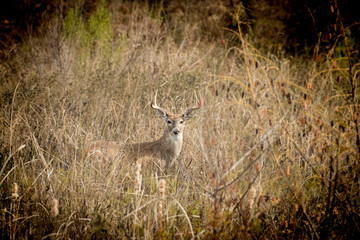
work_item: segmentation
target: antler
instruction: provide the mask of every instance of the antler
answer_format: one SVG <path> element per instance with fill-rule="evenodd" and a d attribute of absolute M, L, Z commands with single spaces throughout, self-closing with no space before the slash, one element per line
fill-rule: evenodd
<path fill-rule="evenodd" d="M 192 118 L 194 114 L 193 115 L 193 111 L 197 110 L 203 106 L 203 99 L 200 99 L 199 103 L 197 107 L 190 108 L 184 111 L 184 113 L 182 115 L 184 120 L 188 120 Z"/>
<path fill-rule="evenodd" d="M 186 110 L 186 111 L 191 110 L 191 111 L 200 109 L 203 105 L 204 103 L 203 99 L 201 98 L 199 101 L 199 102 L 197 107 L 193 107 Z"/>
<path fill-rule="evenodd" d="M 159 110 L 166 111 L 166 110 L 158 106 L 156 102 L 157 96 L 157 90 L 155 93 L 154 99 L 151 106 L 153 109 L 158 109 Z"/>
<path fill-rule="evenodd" d="M 159 109 L 159 108 L 156 103 L 157 94 L 157 90 L 155 93 L 154 99 L 153 99 L 151 107 L 155 109 Z"/>
<path fill-rule="evenodd" d="M 155 93 L 154 99 L 151 106 L 153 109 L 158 110 L 158 113 L 159 117 L 163 118 L 170 115 L 170 113 L 166 110 L 158 106 L 156 102 L 157 96 L 157 90 Z"/>

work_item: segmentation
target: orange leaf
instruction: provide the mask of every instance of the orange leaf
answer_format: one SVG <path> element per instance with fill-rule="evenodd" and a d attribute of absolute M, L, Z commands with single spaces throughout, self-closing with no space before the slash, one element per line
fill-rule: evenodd
<path fill-rule="evenodd" d="M 307 109 L 307 104 L 305 100 L 303 100 L 302 103 L 305 109 Z"/>
<path fill-rule="evenodd" d="M 334 69 L 338 66 L 337 65 L 335 60 L 332 64 L 332 68 Z"/>
<path fill-rule="evenodd" d="M 272 204 L 273 206 L 277 205 L 280 201 L 281 200 L 277 197 L 273 197 L 272 200 Z"/>
<path fill-rule="evenodd" d="M 204 102 L 205 101 L 201 98 L 199 101 L 198 108 L 199 106 L 199 108 L 203 106 Z"/>
<path fill-rule="evenodd" d="M 288 177 L 290 176 L 290 167 L 288 164 L 286 167 L 285 176 Z"/>
<path fill-rule="evenodd" d="M 313 83 L 312 82 L 308 82 L 307 84 L 307 88 L 313 90 Z"/>
<path fill-rule="evenodd" d="M 341 83 L 342 77 L 340 76 L 339 75 L 337 79 L 339 86 Z"/>
<path fill-rule="evenodd" d="M 215 86 L 215 83 L 213 86 L 213 92 L 214 96 L 217 96 L 218 94 L 218 92 Z"/>
<path fill-rule="evenodd" d="M 257 163 L 255 163 L 255 168 L 258 173 L 261 173 L 261 165 Z"/>

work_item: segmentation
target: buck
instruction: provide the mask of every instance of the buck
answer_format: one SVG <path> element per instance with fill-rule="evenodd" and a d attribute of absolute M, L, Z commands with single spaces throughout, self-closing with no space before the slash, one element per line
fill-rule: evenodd
<path fill-rule="evenodd" d="M 103 157 L 108 160 L 122 157 L 124 156 L 132 163 L 141 158 L 146 157 L 161 159 L 162 165 L 165 164 L 165 173 L 174 163 L 181 151 L 183 140 L 183 133 L 186 121 L 190 119 L 194 116 L 194 111 L 199 109 L 203 103 L 201 99 L 197 107 L 190 108 L 179 114 L 174 114 L 158 106 L 156 102 L 157 93 L 156 92 L 151 107 L 157 111 L 157 116 L 162 120 L 166 122 L 166 126 L 162 137 L 156 141 L 150 142 L 142 142 L 138 143 L 121 145 L 115 142 L 103 141 L 95 141 L 90 144 L 86 151 L 87 156 L 93 155 L 99 157 Z"/>

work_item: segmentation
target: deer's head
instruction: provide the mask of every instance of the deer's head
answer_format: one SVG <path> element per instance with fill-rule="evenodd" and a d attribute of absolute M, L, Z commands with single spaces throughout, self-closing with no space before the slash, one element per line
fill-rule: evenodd
<path fill-rule="evenodd" d="M 202 101 L 200 101 L 198 107 L 189 108 L 182 113 L 180 114 L 174 114 L 158 106 L 156 102 L 156 98 L 157 94 L 155 94 L 154 100 L 152 104 L 152 108 L 156 110 L 157 112 L 158 117 L 166 122 L 167 126 L 166 126 L 164 135 L 168 134 L 170 138 L 174 141 L 181 141 L 182 139 L 183 130 L 185 126 L 186 121 L 190 119 L 194 116 L 194 111 L 199 109 L 202 105 Z"/>

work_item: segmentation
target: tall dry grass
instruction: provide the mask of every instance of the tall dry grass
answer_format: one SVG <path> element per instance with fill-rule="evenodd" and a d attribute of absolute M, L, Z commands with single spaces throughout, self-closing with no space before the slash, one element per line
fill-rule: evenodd
<path fill-rule="evenodd" d="M 182 23 L 181 35 L 165 24 L 160 12 L 134 3 L 126 5 L 114 4 L 109 7 L 97 11 L 93 20 L 100 30 L 94 33 L 89 22 L 73 11 L 72 19 L 49 19 L 37 36 L 30 36 L 24 43 L 13 48 L 6 61 L 1 63 L 1 170 L 0 174 L 1 200 L 1 236 L 10 239 L 33 238 L 134 238 L 226 239 L 235 238 L 333 238 L 339 236 L 350 238 L 359 233 L 359 153 L 357 124 L 358 106 L 357 88 L 351 88 L 353 82 L 357 83 L 357 64 L 353 65 L 351 80 L 346 62 L 331 52 L 316 61 L 261 54 L 251 45 L 251 41 L 239 31 L 232 31 L 232 39 L 211 41 L 201 39 L 196 22 Z M 81 158 L 85 143 L 96 138 L 121 142 L 152 141 L 162 134 L 163 124 L 150 107 L 150 102 L 156 89 L 161 105 L 175 112 L 197 103 L 200 98 L 204 99 L 204 107 L 186 128 L 183 150 L 172 173 L 159 181 L 151 165 L 123 166 L 120 158 L 110 162 Z M 101 21 L 109 15 L 111 22 Z"/>

